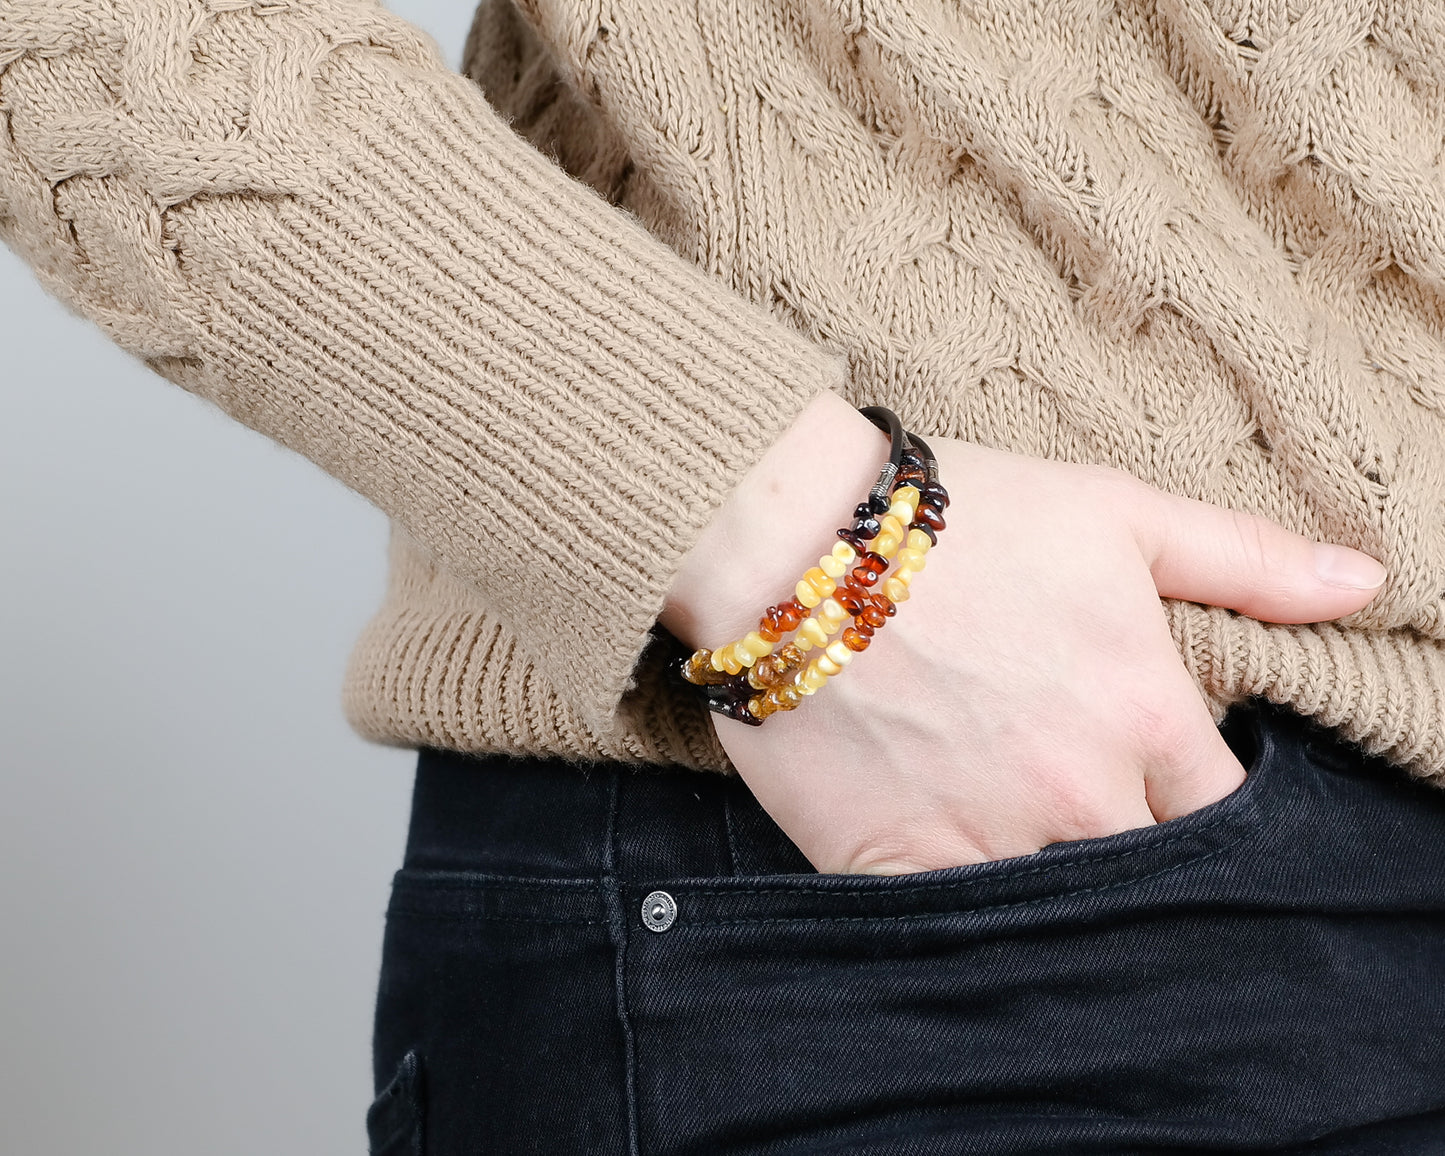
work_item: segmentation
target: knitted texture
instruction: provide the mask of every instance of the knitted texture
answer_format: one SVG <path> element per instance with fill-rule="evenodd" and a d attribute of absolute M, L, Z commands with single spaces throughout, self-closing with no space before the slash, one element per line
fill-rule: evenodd
<path fill-rule="evenodd" d="M 1113 465 L 1167 491 L 1266 516 L 1310 537 L 1355 546 L 1385 561 L 1390 579 L 1367 609 L 1337 623 L 1286 627 L 1172 599 L 1165 604 L 1179 653 L 1217 716 L 1247 694 L 1290 704 L 1419 775 L 1445 783 L 1445 346 L 1445 14 L 1428 0 L 1120 0 L 1116 3 L 904 0 L 482 0 L 458 78 L 422 34 L 364 0 L 5 0 L 0 17 L 0 232 L 46 285 L 163 374 L 316 461 L 394 517 L 390 594 L 353 652 L 345 699 L 353 726 L 376 741 L 730 768 L 697 698 L 666 676 L 673 647 L 653 619 L 682 558 L 729 490 L 819 388 L 896 410 L 908 429 L 1059 460 Z M 966 537 L 966 494 L 950 510 Z"/>

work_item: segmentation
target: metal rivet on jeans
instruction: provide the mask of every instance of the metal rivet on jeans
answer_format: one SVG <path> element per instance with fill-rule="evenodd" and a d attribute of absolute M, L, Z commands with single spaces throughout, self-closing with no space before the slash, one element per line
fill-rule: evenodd
<path fill-rule="evenodd" d="M 642 905 L 642 918 L 645 925 L 652 931 L 661 932 L 668 930 L 674 923 L 677 912 L 677 906 L 672 896 L 664 891 L 654 891 L 645 898 Z"/>

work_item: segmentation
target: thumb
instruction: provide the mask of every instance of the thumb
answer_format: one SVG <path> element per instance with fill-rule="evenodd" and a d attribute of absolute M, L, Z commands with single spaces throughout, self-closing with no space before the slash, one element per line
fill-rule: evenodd
<path fill-rule="evenodd" d="M 1233 609 L 1265 622 L 1296 623 L 1326 621 L 1357 611 L 1373 599 L 1386 578 L 1385 568 L 1373 558 L 1354 549 L 1313 541 L 1263 517 L 1171 494 L 1140 482 L 1130 522 L 1160 595 Z"/>

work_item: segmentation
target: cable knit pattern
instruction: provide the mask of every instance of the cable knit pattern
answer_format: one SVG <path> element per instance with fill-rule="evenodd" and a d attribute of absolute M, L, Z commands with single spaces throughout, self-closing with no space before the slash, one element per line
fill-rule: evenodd
<path fill-rule="evenodd" d="M 255 3 L 238 0 L 10 0 L 0 15 L 0 229 L 53 291 L 167 376 L 315 460 L 393 515 L 390 594 L 353 652 L 345 706 L 358 731 L 379 741 L 731 769 L 697 700 L 666 677 L 675 642 L 651 622 L 677 564 L 730 488 L 819 387 L 896 409 L 909 429 L 1062 460 L 1111 464 L 1169 491 L 1264 515 L 1305 534 L 1362 548 L 1387 563 L 1389 583 L 1365 611 L 1335 623 L 1284 627 L 1181 601 L 1165 603 L 1179 653 L 1217 716 L 1247 694 L 1288 703 L 1423 777 L 1445 781 L 1445 15 L 1425 0 L 1093 0 L 728 0 L 482 0 L 456 77 L 411 27 L 362 0 Z"/>

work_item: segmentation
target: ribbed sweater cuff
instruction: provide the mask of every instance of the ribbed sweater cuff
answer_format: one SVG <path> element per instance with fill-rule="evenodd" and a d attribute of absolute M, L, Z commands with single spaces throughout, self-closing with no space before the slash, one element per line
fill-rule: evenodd
<path fill-rule="evenodd" d="M 230 108 L 235 94 L 208 90 L 165 58 L 156 60 L 154 100 L 110 121 L 75 118 L 53 136 L 40 115 L 14 133 L 23 154 L 8 173 L 70 174 L 105 153 L 124 196 L 98 186 L 75 230 L 59 220 L 51 237 L 29 237 L 31 253 L 45 253 L 49 285 L 117 333 L 162 374 L 209 398 L 243 422 L 302 453 L 380 506 L 443 566 L 478 589 L 580 716 L 607 734 L 680 562 L 734 487 L 820 389 L 841 389 L 847 363 L 691 263 L 511 131 L 473 83 L 445 67 L 426 37 L 370 5 L 320 4 L 312 37 L 297 33 L 297 13 L 280 33 L 255 13 L 227 12 L 227 45 L 253 57 L 250 68 L 227 72 L 260 81 L 240 142 L 190 140 L 205 115 L 170 116 L 159 96 Z M 80 281 L 99 272 L 123 285 L 122 263 L 154 262 L 161 300 L 137 305 L 87 297 Z M 127 76 L 144 78 L 144 37 L 125 43 L 123 22 L 88 50 L 127 57 Z M 25 113 L 26 83 L 54 80 L 53 72 L 12 66 L 6 89 Z M 350 9 L 367 19 L 338 44 L 318 22 Z M 71 266 L 52 258 L 81 235 L 91 250 Z M 148 343 L 140 326 L 149 310 L 158 339 Z"/>

